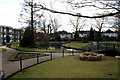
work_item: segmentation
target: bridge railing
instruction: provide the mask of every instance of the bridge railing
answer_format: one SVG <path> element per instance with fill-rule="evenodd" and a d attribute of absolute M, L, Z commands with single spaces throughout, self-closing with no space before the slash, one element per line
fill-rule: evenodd
<path fill-rule="evenodd" d="M 108 50 L 112 50 L 119 51 L 120 53 L 120 44 L 116 44 L 106 43 L 100 43 L 98 44 L 89 44 L 85 46 L 81 47 L 84 49 L 87 49 L 89 51 L 95 51 Z"/>

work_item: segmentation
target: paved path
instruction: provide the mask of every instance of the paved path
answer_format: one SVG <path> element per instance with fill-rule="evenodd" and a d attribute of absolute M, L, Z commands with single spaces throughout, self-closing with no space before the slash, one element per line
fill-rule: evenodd
<path fill-rule="evenodd" d="M 6 48 L 7 50 L 6 51 L 2 53 L 2 65 L 3 63 L 2 68 L 6 73 L 5 76 L 6 77 L 20 70 L 19 65 L 19 61 L 10 62 L 9 60 L 10 56 L 14 55 L 13 54 L 18 52 L 19 51 L 9 48 L 8 48 L 4 46 L 0 47 L 1 48 Z M 35 58 L 31 58 L 33 59 L 27 59 L 22 61 L 23 63 L 23 68 L 25 68 L 29 66 L 37 63 L 37 59 Z M 49 56 L 45 56 L 43 57 L 39 57 L 39 62 L 42 62 L 50 59 L 51 57 Z M 62 57 L 62 54 L 60 53 L 53 53 L 53 56 L 52 54 L 53 58 Z M 72 55 L 72 53 L 66 53 L 63 55 L 67 56 Z M 80 53 L 75 53 L 75 55 L 78 55 Z M 50 53 L 46 53 L 44 54 L 48 54 Z"/>

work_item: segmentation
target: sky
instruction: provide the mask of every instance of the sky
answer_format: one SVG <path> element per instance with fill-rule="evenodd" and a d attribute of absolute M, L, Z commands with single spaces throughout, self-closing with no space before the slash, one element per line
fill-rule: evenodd
<path fill-rule="evenodd" d="M 21 28 L 21 26 L 18 22 L 18 18 L 21 11 L 21 7 L 20 4 L 21 0 L 0 0 L 0 25 L 12 26 L 14 28 Z"/>
<path fill-rule="evenodd" d="M 18 18 L 20 13 L 22 9 L 22 5 L 20 4 L 24 1 L 22 0 L 0 0 L 0 25 L 12 26 L 14 28 L 20 28 L 23 26 L 21 25 L 20 24 L 18 21 Z M 69 32 L 73 32 L 72 27 L 71 25 L 68 25 L 69 21 L 68 21 L 70 16 L 66 15 L 60 15 L 61 19 L 61 22 L 60 22 L 62 25 L 59 30 L 65 30 Z M 53 9 L 61 11 L 65 11 L 67 9 L 64 8 L 65 4 L 62 4 L 62 5 L 58 3 L 52 3 L 54 4 Z M 80 8 L 82 9 L 80 10 L 82 14 L 87 15 L 89 15 L 93 14 L 94 8 L 92 8 L 88 10 L 89 9 L 86 9 L 82 8 L 84 9 Z M 92 26 L 89 26 L 89 28 L 87 27 L 86 27 L 82 30 L 89 30 L 90 28 Z M 60 7 L 57 5 L 61 5 L 61 7 Z M 45 0 L 46 2 L 47 4 L 47 0 Z M 108 24 L 105 25 L 110 26 Z M 52 0 L 50 1 L 54 2 Z M 91 19 L 90 21 L 92 21 Z"/>

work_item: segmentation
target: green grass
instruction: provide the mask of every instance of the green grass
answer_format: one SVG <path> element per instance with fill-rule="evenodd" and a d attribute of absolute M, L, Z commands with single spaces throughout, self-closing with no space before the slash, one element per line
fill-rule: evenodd
<path fill-rule="evenodd" d="M 89 44 L 87 43 L 76 42 L 73 42 L 65 44 L 63 46 L 74 48 L 82 48 L 83 46 L 87 46 Z"/>
<path fill-rule="evenodd" d="M 74 58 L 79 57 L 77 56 L 68 56 L 63 58 L 63 57 L 55 59 L 51 61 L 45 62 L 43 63 L 32 67 L 24 70 L 11 77 L 11 79 L 14 78 L 27 78 L 25 79 L 30 78 L 118 78 L 118 59 L 117 59 L 113 57 L 107 57 L 109 56 L 103 57 L 103 61 L 91 61 L 93 62 L 87 61 L 81 61 Z M 85 79 L 88 80 L 90 79 Z"/>
<path fill-rule="evenodd" d="M 59 49 L 46 49 L 48 50 L 44 49 L 34 48 L 20 47 L 19 48 L 19 44 L 13 44 L 12 43 L 11 48 L 23 51 L 27 51 L 40 52 L 51 52 L 58 53 L 62 53 L 63 50 Z M 72 53 L 72 51 L 68 50 L 64 50 L 65 53 Z M 79 52 L 77 51 L 73 51 L 77 53 Z"/>
<path fill-rule="evenodd" d="M 27 53 L 28 54 L 24 53 L 20 54 L 16 53 L 12 55 L 9 59 L 11 61 L 18 61 L 20 58 L 17 56 L 21 56 L 22 60 L 27 59 L 34 58 L 38 57 L 37 56 L 37 54 L 33 54 L 29 53 L 31 54 Z M 44 56 L 48 56 L 48 54 L 39 54 L 38 56 L 40 57 Z"/>
<path fill-rule="evenodd" d="M 118 41 L 100 41 L 100 43 L 107 43 L 114 44 L 118 44 Z M 120 44 L 120 41 L 119 42 Z"/>
<path fill-rule="evenodd" d="M 4 48 L 0 48 L 0 52 L 3 52 L 7 50 Z"/>

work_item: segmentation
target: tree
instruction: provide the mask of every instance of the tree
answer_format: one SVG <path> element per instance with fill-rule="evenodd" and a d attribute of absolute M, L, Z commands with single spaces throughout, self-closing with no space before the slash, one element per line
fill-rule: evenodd
<path fill-rule="evenodd" d="M 85 25 L 85 19 L 82 20 L 81 18 L 77 17 L 76 17 L 75 21 L 74 19 L 70 19 L 70 25 L 74 26 L 73 27 L 73 30 L 75 34 L 74 36 L 76 41 L 77 40 L 78 40 L 79 37 L 78 32 L 79 30 L 80 32 L 81 28 L 82 30 Z"/>
<path fill-rule="evenodd" d="M 99 19 L 95 19 L 95 22 L 97 23 L 94 24 L 95 26 L 98 30 L 96 38 L 97 42 L 101 41 L 102 39 L 102 35 L 101 31 L 102 33 L 103 24 L 105 24 L 105 18 L 101 18 Z"/>
<path fill-rule="evenodd" d="M 118 41 L 120 41 L 120 13 L 114 16 L 115 20 L 113 21 L 115 21 L 113 27 L 113 28 L 117 30 L 118 34 Z M 118 9 L 120 9 L 120 1 L 117 2 Z"/>
<path fill-rule="evenodd" d="M 30 35 L 25 33 L 25 37 L 24 35 L 23 38 L 22 44 L 23 42 L 23 41 L 27 41 L 31 43 L 24 44 L 20 45 L 22 46 L 26 46 L 25 47 L 29 46 L 34 47 L 35 43 L 35 34 L 34 36 L 35 29 L 34 31 L 35 28 L 34 27 L 36 23 L 35 16 L 37 15 L 35 14 L 36 10 L 34 7 L 36 6 L 36 2 L 35 4 L 33 0 L 24 0 L 23 9 L 21 12 L 19 22 L 24 23 L 24 25 L 31 27 L 31 28 L 28 29 L 27 27 L 26 32 L 30 32 L 31 35 L 29 36 Z M 27 35 L 27 39 L 26 37 Z M 24 42 L 25 43 L 27 42 Z"/>
<path fill-rule="evenodd" d="M 58 32 L 56 32 L 54 33 L 55 41 L 61 41 L 61 37 L 59 36 Z"/>
<path fill-rule="evenodd" d="M 10 41 L 10 36 L 8 34 L 6 37 L 6 42 L 9 43 Z"/>
<path fill-rule="evenodd" d="M 54 34 L 55 33 L 56 33 L 60 27 L 61 27 L 60 22 L 58 19 L 58 18 L 50 16 L 50 23 L 49 21 L 50 25 L 50 32 L 52 28 Z"/>
<path fill-rule="evenodd" d="M 91 27 L 89 35 L 89 39 L 90 41 L 94 41 L 95 36 L 94 35 L 94 31 L 92 27 Z"/>
<path fill-rule="evenodd" d="M 84 15 L 83 16 L 80 12 L 79 14 L 74 12 L 72 14 L 72 12 L 68 10 L 66 10 L 70 12 L 64 12 L 58 11 L 51 9 L 48 8 L 40 4 L 38 4 L 40 5 L 35 8 L 41 9 L 52 12 L 53 13 L 65 14 L 78 17 L 91 18 L 101 18 L 111 16 L 113 16 L 120 13 L 120 11 L 117 7 L 116 9 L 116 5 L 112 5 L 111 3 L 113 2 L 109 3 L 104 2 L 100 1 L 98 1 L 96 2 L 100 4 L 98 5 L 103 5 L 107 7 L 100 7 L 96 4 L 94 2 L 94 5 L 92 1 L 85 0 L 85 1 L 68 0 L 66 1 L 64 1 L 64 3 L 68 3 L 67 4 L 72 6 L 72 8 L 80 9 L 84 7 L 89 7 L 87 8 L 92 7 L 93 7 L 100 10 L 105 10 L 107 11 L 103 11 L 100 15 L 100 13 L 96 13 L 98 14 L 92 16 Z M 113 3 L 116 4 L 116 2 Z"/>
<path fill-rule="evenodd" d="M 37 34 L 36 32 L 36 42 L 39 42 L 35 45 L 38 46 L 40 48 L 47 48 L 49 44 L 49 35 L 46 33 L 42 33 L 38 32 Z"/>
<path fill-rule="evenodd" d="M 22 47 L 35 47 L 35 44 L 33 44 L 33 38 L 32 40 L 33 36 L 30 35 L 34 35 L 35 33 L 34 31 L 34 34 L 33 34 L 32 29 L 31 27 L 27 27 L 23 35 L 23 39 L 21 40 L 20 45 Z"/>

